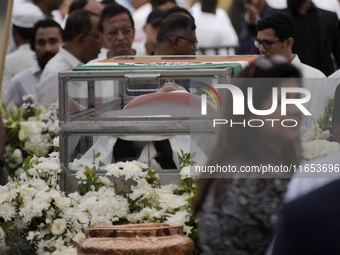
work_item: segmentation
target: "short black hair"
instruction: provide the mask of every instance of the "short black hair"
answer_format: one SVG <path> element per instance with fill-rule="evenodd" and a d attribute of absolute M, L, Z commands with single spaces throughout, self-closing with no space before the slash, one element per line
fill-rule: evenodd
<path fill-rule="evenodd" d="M 63 38 L 64 42 L 68 42 L 71 41 L 78 36 L 78 35 L 87 33 L 91 30 L 92 26 L 91 20 L 91 16 L 98 17 L 96 14 L 84 9 L 80 9 L 75 11 L 68 16 L 66 23 L 65 28 L 63 32 Z"/>
<path fill-rule="evenodd" d="M 210 13 L 216 11 L 217 6 L 217 2 L 219 1 L 215 0 L 201 0 L 201 8 L 202 12 L 206 12 Z"/>
<path fill-rule="evenodd" d="M 100 3 L 104 5 L 115 4 L 116 3 L 115 0 L 102 0 Z"/>
<path fill-rule="evenodd" d="M 171 7 L 173 8 L 168 9 L 163 17 L 163 19 L 167 18 L 168 16 L 173 15 L 181 14 L 186 15 L 192 18 L 193 22 L 194 20 L 194 18 L 190 12 L 186 9 L 176 5 L 177 6 Z"/>
<path fill-rule="evenodd" d="M 196 28 L 195 24 L 192 19 L 186 16 L 179 14 L 175 14 L 177 15 L 171 15 L 164 19 L 163 20 L 160 26 L 157 36 L 157 44 L 159 44 L 170 41 L 173 37 L 177 36 L 182 35 L 184 36 L 186 32 L 190 29 L 191 30 L 195 30 Z"/>
<path fill-rule="evenodd" d="M 266 29 L 273 29 L 275 33 L 275 36 L 279 38 L 281 40 L 285 40 L 291 37 L 294 38 L 295 31 L 295 27 L 294 22 L 290 16 L 281 12 L 274 12 L 264 17 L 260 20 L 258 21 L 257 25 L 257 29 L 258 31 L 262 31 Z"/>
<path fill-rule="evenodd" d="M 150 0 L 150 3 L 152 7 L 152 9 L 156 9 L 160 6 L 168 2 L 171 2 L 177 5 L 176 0 Z"/>
<path fill-rule="evenodd" d="M 103 32 L 103 22 L 108 19 L 112 17 L 122 13 L 126 13 L 129 17 L 131 24 L 131 25 L 134 30 L 134 22 L 130 11 L 126 8 L 118 4 L 108 4 L 103 10 L 100 16 L 99 22 L 98 25 L 98 30 L 99 32 Z"/>
<path fill-rule="evenodd" d="M 32 34 L 30 42 L 30 46 L 31 50 L 35 51 L 35 41 L 36 33 L 39 28 L 56 27 L 58 28 L 61 36 L 63 35 L 63 31 L 60 25 L 54 20 L 50 18 L 46 18 L 46 19 L 41 20 L 36 23 L 33 28 Z"/>
<path fill-rule="evenodd" d="M 26 28 L 17 26 L 13 24 L 13 29 L 15 29 L 19 35 L 23 40 L 30 40 L 31 36 L 32 36 L 33 28 Z"/>
<path fill-rule="evenodd" d="M 86 5 L 88 2 L 88 0 L 74 0 L 69 7 L 69 11 L 68 14 L 70 14 L 76 10 L 83 9 Z"/>

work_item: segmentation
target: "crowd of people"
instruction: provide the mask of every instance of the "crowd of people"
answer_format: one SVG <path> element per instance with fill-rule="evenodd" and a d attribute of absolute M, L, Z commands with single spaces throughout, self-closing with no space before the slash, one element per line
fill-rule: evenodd
<path fill-rule="evenodd" d="M 306 88 L 311 94 L 311 100 L 304 106 L 312 114 L 312 118 L 303 117 L 299 108 L 290 104 L 284 119 L 294 120 L 302 124 L 293 128 L 270 126 L 270 122 L 258 129 L 233 127 L 225 125 L 219 130 L 217 143 L 206 165 L 277 165 L 302 165 L 300 134 L 312 128 L 314 120 L 322 116 L 330 99 L 334 99 L 333 130 L 334 136 L 340 140 L 340 89 L 338 79 L 340 75 L 340 27 L 338 21 L 340 2 L 331 0 L 318 1 L 310 0 L 287 0 L 280 11 L 270 4 L 274 1 L 258 0 L 233 0 L 228 12 L 219 8 L 217 0 L 184 1 L 166 0 L 63 0 L 33 0 L 13 5 L 11 32 L 12 42 L 9 42 L 2 81 L 1 98 L 7 105 L 14 104 L 20 107 L 23 102 L 23 95 L 31 94 L 37 103 L 47 107 L 58 100 L 58 72 L 76 67 L 93 61 L 128 55 L 154 55 L 237 54 L 241 55 L 254 54 L 263 55 L 241 71 L 237 78 L 246 78 L 236 86 L 246 95 L 249 87 L 254 89 L 253 100 L 255 109 L 262 110 L 270 108 L 272 104 L 273 88 Z M 290 173 L 282 177 L 272 176 L 261 178 L 257 175 L 246 178 L 242 175 L 222 176 L 201 176 L 198 183 L 198 193 L 194 207 L 199 219 L 201 249 L 204 255 L 217 254 L 339 254 L 340 248 L 340 204 L 337 200 L 339 186 L 337 174 L 331 178 L 311 179 Z M 233 116 L 230 99 L 224 108 L 224 119 L 250 119 L 254 116 L 248 109 L 243 116 Z M 340 157 L 338 153 L 327 158 L 316 160 L 314 164 L 337 164 Z M 0 117 L 0 155 L 3 154 L 5 143 L 4 127 Z M 258 117 L 282 120 L 281 110 L 279 106 L 271 115 Z M 262 84 L 262 78 L 275 78 L 276 82 Z M 299 99 L 299 93 L 289 93 L 289 99 Z M 70 102 L 71 107 L 78 108 L 78 104 Z M 250 78 L 253 82 L 246 82 Z"/>

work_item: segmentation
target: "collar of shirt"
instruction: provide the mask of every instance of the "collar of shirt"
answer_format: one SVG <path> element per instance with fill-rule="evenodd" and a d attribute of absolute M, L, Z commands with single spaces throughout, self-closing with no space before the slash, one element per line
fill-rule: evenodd
<path fill-rule="evenodd" d="M 30 71 L 32 75 L 35 75 L 39 74 L 40 75 L 42 71 L 40 68 L 40 67 L 37 62 L 31 67 L 30 66 Z"/>
<path fill-rule="evenodd" d="M 64 48 L 64 44 L 60 46 L 58 54 L 67 61 L 70 65 L 70 66 L 74 67 L 85 64 L 83 63 L 77 59 L 77 58 Z"/>

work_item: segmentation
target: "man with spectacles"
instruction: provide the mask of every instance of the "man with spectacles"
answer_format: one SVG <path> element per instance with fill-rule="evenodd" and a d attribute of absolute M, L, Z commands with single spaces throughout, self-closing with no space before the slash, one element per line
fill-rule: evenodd
<path fill-rule="evenodd" d="M 169 16 L 163 20 L 160 26 L 157 37 L 157 47 L 154 55 L 195 55 L 197 49 L 197 45 L 196 32 L 195 34 L 196 27 L 192 19 L 186 16 L 179 14 Z"/>
<path fill-rule="evenodd" d="M 41 79 L 37 86 L 38 103 L 46 107 L 48 107 L 57 101 L 58 97 L 58 72 L 70 69 L 80 65 L 84 64 L 97 57 L 100 51 L 101 46 L 98 34 L 98 30 L 97 28 L 99 19 L 97 15 L 84 9 L 80 10 L 77 10 L 70 14 L 66 22 L 66 26 L 63 32 L 63 37 L 65 44 L 60 47 L 58 53 L 49 61 L 41 75 Z M 73 91 L 69 91 L 71 97 Z"/>
<path fill-rule="evenodd" d="M 281 55 L 285 57 L 302 72 L 302 78 L 311 78 L 309 79 L 304 79 L 303 86 L 311 92 L 312 98 L 305 106 L 312 114 L 312 118 L 306 118 L 305 126 L 302 127 L 302 131 L 305 131 L 313 126 L 313 119 L 316 120 L 323 115 L 324 110 L 328 103 L 328 99 L 333 98 L 335 94 L 325 88 L 322 83 L 323 79 L 319 79 L 327 77 L 320 71 L 312 67 L 302 63 L 301 62 L 297 54 L 293 54 L 292 49 L 294 42 L 294 37 L 295 29 L 293 20 L 286 14 L 279 12 L 275 12 L 260 20 L 257 24 L 257 37 L 254 42 L 254 44 L 259 50 L 261 54 L 268 58 L 277 55 Z"/>
<path fill-rule="evenodd" d="M 108 49 L 107 58 L 126 55 L 135 55 L 136 52 L 132 48 L 135 32 L 134 26 L 134 22 L 131 14 L 129 10 L 122 6 L 118 4 L 113 4 L 105 7 L 103 10 L 99 20 L 98 29 L 100 38 L 102 43 L 104 47 Z"/>

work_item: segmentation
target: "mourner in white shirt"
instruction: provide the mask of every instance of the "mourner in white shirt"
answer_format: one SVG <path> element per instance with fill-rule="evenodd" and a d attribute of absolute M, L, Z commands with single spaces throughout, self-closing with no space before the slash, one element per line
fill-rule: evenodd
<path fill-rule="evenodd" d="M 136 50 L 136 55 L 150 55 L 155 51 L 157 44 L 157 43 L 156 39 L 160 24 L 165 14 L 165 11 L 161 10 L 153 10 L 149 15 L 147 19 L 146 23 L 143 28 L 144 33 L 146 34 L 146 38 L 142 41 L 133 43 L 132 48 Z"/>
<path fill-rule="evenodd" d="M 95 14 L 85 10 L 78 10 L 69 15 L 67 20 L 64 32 L 64 40 L 65 44 L 61 46 L 58 53 L 47 64 L 41 76 L 41 80 L 37 86 L 37 90 L 38 102 L 45 107 L 48 107 L 58 100 L 58 72 L 73 68 L 89 61 L 97 57 L 100 51 L 100 43 L 97 29 L 99 18 Z"/>
<path fill-rule="evenodd" d="M 299 68 L 302 74 L 302 78 L 304 78 L 302 86 L 311 92 L 311 100 L 304 105 L 313 116 L 306 117 L 301 128 L 302 132 L 304 132 L 313 127 L 313 123 L 324 113 L 324 110 L 328 103 L 328 100 L 334 97 L 334 92 L 332 93 L 333 89 L 325 84 L 326 79 L 321 79 L 326 77 L 322 72 L 308 65 L 301 63 L 297 55 L 292 53 L 292 48 L 294 41 L 294 21 L 287 15 L 280 12 L 275 12 L 260 20 L 257 24 L 257 38 L 254 43 L 259 49 L 260 53 L 266 57 L 270 57 L 274 55 L 281 55 L 286 57 L 294 65 Z"/>
<path fill-rule="evenodd" d="M 193 15 L 195 19 L 196 29 L 196 33 L 198 41 L 198 48 L 208 49 L 203 53 L 206 55 L 228 55 L 227 47 L 231 46 L 236 47 L 238 46 L 238 37 L 232 25 L 227 13 L 222 10 L 222 14 L 217 7 L 217 0 L 202 0 L 200 6 L 198 3 L 193 9 Z M 216 48 L 216 51 L 212 49 L 212 48 Z"/>
<path fill-rule="evenodd" d="M 52 19 L 48 18 L 47 19 L 41 20 L 36 23 L 33 29 L 33 35 L 30 42 L 30 47 L 36 54 L 37 59 L 35 64 L 31 67 L 19 73 L 12 78 L 10 82 L 10 86 L 7 93 L 5 97 L 5 102 L 8 107 L 13 103 L 19 108 L 22 104 L 24 95 L 32 95 L 35 102 L 37 102 L 37 98 L 36 87 L 40 80 L 41 73 L 47 63 L 54 55 L 58 53 L 60 44 L 62 43 L 62 30 L 59 24 Z"/>
<path fill-rule="evenodd" d="M 29 43 L 32 33 L 33 28 L 36 22 L 44 18 L 44 16 L 40 9 L 35 5 L 31 3 L 22 3 L 14 6 L 12 16 L 12 36 L 16 45 L 19 48 L 11 53 L 7 54 L 5 61 L 4 71 L 2 83 L 2 87 L 1 96 L 3 100 L 10 85 L 10 79 L 20 72 L 34 65 L 35 61 L 35 56 L 34 52 L 30 48 Z"/>

